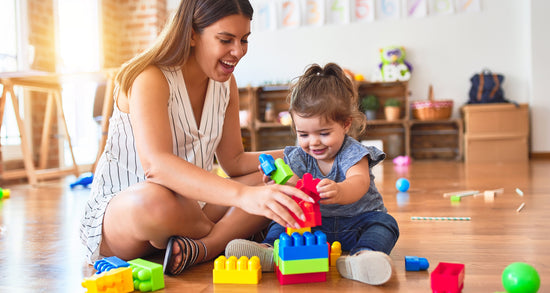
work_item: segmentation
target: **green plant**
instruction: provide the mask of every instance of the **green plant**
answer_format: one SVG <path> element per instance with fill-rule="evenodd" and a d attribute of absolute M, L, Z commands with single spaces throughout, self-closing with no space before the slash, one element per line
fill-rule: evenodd
<path fill-rule="evenodd" d="M 394 98 L 390 98 L 385 101 L 385 107 L 400 107 L 401 102 L 400 101 L 399 99 Z"/>
<path fill-rule="evenodd" d="M 364 111 L 369 110 L 377 110 L 380 106 L 379 100 L 378 100 L 376 96 L 372 95 L 368 95 L 364 97 L 363 97 L 361 101 L 361 106 Z"/>

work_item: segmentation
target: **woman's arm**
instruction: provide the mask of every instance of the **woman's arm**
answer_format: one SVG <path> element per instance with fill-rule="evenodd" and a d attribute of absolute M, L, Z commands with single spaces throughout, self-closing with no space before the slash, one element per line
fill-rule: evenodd
<path fill-rule="evenodd" d="M 230 83 L 230 100 L 226 112 L 224 124 L 223 135 L 216 152 L 216 156 L 223 170 L 231 177 L 241 176 L 257 172 L 259 164 L 259 156 L 261 153 L 270 154 L 275 158 L 283 158 L 283 150 L 268 151 L 262 152 L 245 152 L 243 147 L 241 131 L 239 120 L 239 91 L 234 77 L 232 77 Z"/>
<path fill-rule="evenodd" d="M 194 199 L 220 205 L 239 207 L 250 213 L 265 216 L 287 226 L 295 226 L 296 223 L 286 208 L 298 215 L 304 214 L 289 196 L 293 195 L 307 200 L 307 196 L 298 190 L 286 186 L 272 187 L 250 187 L 231 180 L 224 179 L 198 167 L 174 155 L 172 151 L 172 136 L 168 117 L 169 86 L 162 72 L 156 66 L 150 66 L 136 78 L 132 86 L 129 99 L 129 111 L 139 157 L 145 172 L 147 180 L 166 187 L 181 195 Z M 239 146 L 226 144 L 226 146 L 238 148 Z"/>

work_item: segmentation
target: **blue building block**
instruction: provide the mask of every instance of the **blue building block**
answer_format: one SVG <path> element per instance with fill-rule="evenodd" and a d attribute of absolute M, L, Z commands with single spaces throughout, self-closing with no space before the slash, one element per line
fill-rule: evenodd
<path fill-rule="evenodd" d="M 427 270 L 429 266 L 429 261 L 425 258 L 413 256 L 405 256 L 405 267 L 406 271 L 414 271 Z"/>
<path fill-rule="evenodd" d="M 274 171 L 276 170 L 275 161 L 273 157 L 271 155 L 267 154 L 260 154 L 259 158 L 260 164 L 260 166 L 264 174 L 268 176 L 271 176 Z"/>
<path fill-rule="evenodd" d="M 115 256 L 111 256 L 113 257 L 107 257 L 97 261 L 94 264 L 94 269 L 98 270 L 97 271 L 96 274 L 99 274 L 103 272 L 108 271 L 115 268 L 125 267 L 129 267 L 131 265 L 130 264 L 123 260 Z"/>
<path fill-rule="evenodd" d="M 328 259 L 329 255 L 328 254 L 329 249 L 326 236 L 322 231 L 317 231 L 313 234 L 309 232 L 304 232 L 302 236 L 298 232 L 294 232 L 291 237 L 286 233 L 281 233 L 279 239 L 278 256 L 282 261 L 293 260 L 315 259 L 324 258 Z"/>
<path fill-rule="evenodd" d="M 93 180 L 93 173 L 89 172 L 82 174 L 76 181 L 70 184 L 70 188 L 72 189 L 79 185 L 83 186 L 83 187 L 87 188 L 89 184 L 91 184 Z"/>

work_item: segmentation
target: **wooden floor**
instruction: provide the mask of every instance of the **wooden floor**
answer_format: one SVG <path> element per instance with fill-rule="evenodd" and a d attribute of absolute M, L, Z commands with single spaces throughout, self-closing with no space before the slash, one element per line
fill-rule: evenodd
<path fill-rule="evenodd" d="M 335 270 L 331 269 L 326 283 L 321 283 L 280 286 L 273 273 L 265 273 L 260 285 L 212 285 L 212 263 L 201 264 L 176 277 L 165 277 L 166 288 L 157 292 L 316 292 L 357 291 L 380 292 L 430 292 L 430 272 L 441 262 L 465 263 L 465 281 L 464 292 L 493 292 L 504 291 L 501 281 L 502 271 L 508 264 L 519 261 L 529 263 L 537 269 L 542 279 L 540 292 L 550 292 L 550 160 L 538 160 L 523 164 L 501 164 L 467 165 L 463 163 L 440 161 L 419 161 L 404 169 L 396 169 L 389 160 L 375 169 L 377 183 L 389 211 L 400 224 L 401 235 L 391 255 L 394 263 L 394 273 L 389 282 L 382 286 L 371 286 L 341 278 Z M 69 190 L 68 185 L 75 179 L 68 177 L 61 181 L 42 183 L 36 188 L 26 185 L 0 186 L 11 189 L 11 198 L 0 201 L 0 292 L 85 292 L 80 284 L 83 278 L 94 273 L 93 268 L 85 264 L 78 235 L 79 221 L 90 190 L 84 189 Z M 482 191 L 503 188 L 505 192 L 492 202 L 485 202 L 483 197 L 467 197 L 454 206 L 442 193 L 471 189 Z M 427 258 L 430 263 L 429 271 L 421 272 L 405 272 L 404 256 L 418 256 Z M 413 221 L 410 216 L 432 216 L 471 217 L 471 221 Z M 395 184 L 398 177 L 407 177 L 412 184 L 408 193 L 396 193 Z M 522 197 L 515 192 L 517 187 L 524 193 Z M 525 207 L 519 212 L 515 211 L 523 202 Z"/>

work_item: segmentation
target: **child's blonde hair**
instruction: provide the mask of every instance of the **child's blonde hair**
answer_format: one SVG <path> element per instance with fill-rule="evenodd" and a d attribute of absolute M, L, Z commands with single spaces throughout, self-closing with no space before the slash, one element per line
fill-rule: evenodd
<path fill-rule="evenodd" d="M 328 121 L 333 121 L 344 125 L 350 122 L 352 123 L 348 134 L 355 138 L 362 134 L 366 125 L 366 119 L 363 113 L 360 112 L 358 106 L 358 98 L 356 88 L 352 80 L 346 76 L 342 68 L 338 65 L 334 63 L 329 63 L 322 67 L 317 64 L 312 64 L 292 87 L 289 95 L 287 99 L 290 105 L 289 111 L 291 116 L 298 115 L 301 117 L 307 117 L 320 116 Z"/>

